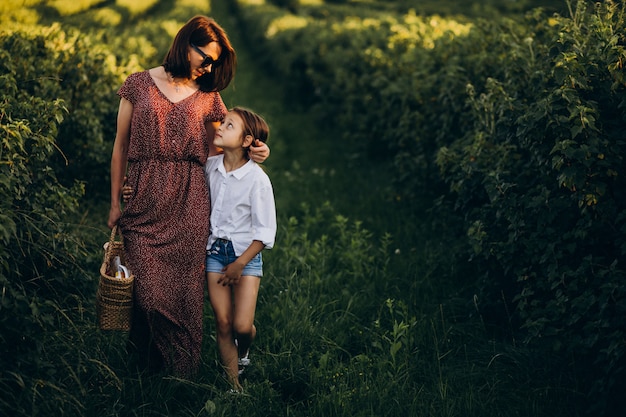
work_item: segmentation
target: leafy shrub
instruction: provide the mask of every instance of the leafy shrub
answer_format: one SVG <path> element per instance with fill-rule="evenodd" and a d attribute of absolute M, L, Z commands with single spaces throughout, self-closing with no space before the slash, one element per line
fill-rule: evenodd
<path fill-rule="evenodd" d="M 107 169 L 111 147 L 102 140 L 104 125 L 115 125 L 106 118 L 112 109 L 105 101 L 115 101 L 108 95 L 114 88 L 110 56 L 102 45 L 93 45 L 88 39 L 62 31 L 58 26 L 23 29 L 0 33 L 0 136 L 2 140 L 0 158 L 0 284 L 2 290 L 0 309 L 0 388 L 5 394 L 0 402 L 0 415 L 80 415 L 84 410 L 89 381 L 99 381 L 99 388 L 106 396 L 118 389 L 115 374 L 98 358 L 93 307 L 94 286 L 101 255 L 99 249 L 106 235 L 84 224 L 84 209 L 85 179 L 100 186 L 104 183 L 102 172 Z"/>
<path fill-rule="evenodd" d="M 0 285 L 2 289 L 2 300 L 0 306 L 0 368 L 0 386 L 6 399 L 32 395 L 38 384 L 41 390 L 52 375 L 54 360 L 46 356 L 46 339 L 42 336 L 56 327 L 66 294 L 89 290 L 92 285 L 80 275 L 80 258 L 85 255 L 85 248 L 81 240 L 75 236 L 67 219 L 76 216 L 79 198 L 84 194 L 83 184 L 77 182 L 68 188 L 60 184 L 52 167 L 51 159 L 59 150 L 55 141 L 59 125 L 68 113 L 62 100 L 42 98 L 35 93 L 46 85 L 47 76 L 32 77 L 24 67 L 18 68 L 5 48 L 0 48 L 1 61 L 0 92 L 0 127 L 2 142 L 0 157 L 0 240 Z M 22 415 L 23 409 L 11 406 L 3 400 L 0 406 L 7 414 Z M 2 36 L 2 45 L 16 41 L 15 37 Z M 38 57 L 45 62 L 45 52 L 41 49 Z M 36 412 L 33 408 L 27 414 Z"/>
<path fill-rule="evenodd" d="M 515 41 L 507 43 L 512 52 L 502 63 L 503 71 L 485 79 L 477 92 L 470 83 L 468 91 L 470 109 L 476 124 L 464 137 L 440 151 L 439 161 L 445 179 L 449 182 L 468 223 L 468 236 L 473 246 L 473 259 L 484 273 L 482 288 L 490 299 L 503 291 L 513 300 L 529 341 L 545 343 L 555 350 L 592 366 L 582 372 L 593 380 L 594 412 L 607 412 L 613 397 L 610 393 L 622 387 L 626 347 L 618 341 L 623 339 L 625 322 L 614 315 L 626 308 L 623 265 L 626 200 L 618 191 L 626 185 L 623 159 L 626 149 L 621 131 L 626 115 L 623 110 L 625 84 L 620 65 L 624 58 L 624 11 L 609 2 L 588 14 L 580 1 L 571 18 L 556 18 L 527 26 L 535 32 L 520 33 Z"/>
<path fill-rule="evenodd" d="M 51 161 L 63 184 L 70 185 L 75 178 L 86 182 L 91 192 L 106 189 L 106 177 L 101 174 L 107 170 L 115 124 L 116 105 L 115 86 L 120 84 L 115 60 L 102 44 L 92 42 L 89 37 L 78 34 L 68 34 L 55 25 L 32 34 L 22 31 L 17 31 L 3 35 L 0 46 L 7 56 L 6 69 L 24 93 L 47 100 L 62 99 L 68 111 L 59 127 L 56 139 L 58 150 Z"/>

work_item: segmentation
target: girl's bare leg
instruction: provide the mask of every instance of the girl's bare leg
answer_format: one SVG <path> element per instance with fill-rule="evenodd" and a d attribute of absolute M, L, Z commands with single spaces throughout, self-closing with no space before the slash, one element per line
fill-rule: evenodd
<path fill-rule="evenodd" d="M 207 273 L 207 277 L 209 297 L 214 312 L 216 327 L 216 336 L 218 348 L 222 364 L 229 380 L 234 390 L 241 390 L 241 386 L 238 379 L 238 353 L 237 348 L 234 343 L 233 324 L 233 308 L 231 287 L 218 284 L 217 281 L 222 274 L 217 273 Z"/>
<path fill-rule="evenodd" d="M 260 284 L 260 278 L 253 276 L 242 276 L 238 284 L 233 288 L 234 300 L 234 309 L 233 326 L 238 343 L 238 357 L 243 357 L 248 351 L 256 335 L 256 328 L 254 325 L 255 312 Z"/>

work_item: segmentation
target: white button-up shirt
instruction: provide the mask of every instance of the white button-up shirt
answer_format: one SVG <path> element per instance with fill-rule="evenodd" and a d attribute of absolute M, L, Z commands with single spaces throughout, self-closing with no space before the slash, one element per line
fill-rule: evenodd
<path fill-rule="evenodd" d="M 277 224 L 274 198 L 272 185 L 268 176 L 258 164 L 251 160 L 241 167 L 230 172 L 226 172 L 223 162 L 223 155 L 209 157 L 205 165 L 205 175 L 209 189 L 211 203 L 210 226 L 210 235 L 207 247 L 207 251 L 218 238 L 232 241 L 236 256 L 239 256 L 249 247 L 253 240 L 261 241 L 268 250 L 274 245 Z"/>

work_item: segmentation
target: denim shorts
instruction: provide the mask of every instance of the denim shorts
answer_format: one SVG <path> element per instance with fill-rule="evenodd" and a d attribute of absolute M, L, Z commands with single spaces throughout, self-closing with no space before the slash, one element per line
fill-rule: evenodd
<path fill-rule="evenodd" d="M 212 245 L 210 250 L 207 251 L 206 262 L 205 264 L 206 272 L 212 272 L 221 273 L 224 267 L 233 262 L 238 258 L 235 254 L 232 242 L 224 239 L 217 239 Z M 242 272 L 242 276 L 253 276 L 262 277 L 263 273 L 262 266 L 263 265 L 261 253 L 258 253 L 244 268 Z"/>

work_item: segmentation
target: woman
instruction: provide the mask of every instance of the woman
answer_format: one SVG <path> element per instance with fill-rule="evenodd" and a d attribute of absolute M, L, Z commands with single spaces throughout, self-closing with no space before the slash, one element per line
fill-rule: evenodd
<path fill-rule="evenodd" d="M 203 289 L 203 264 L 208 236 L 209 200 L 203 169 L 207 156 L 218 153 L 213 141 L 215 129 L 226 113 L 226 108 L 219 93 L 233 80 L 236 63 L 236 55 L 225 32 L 214 20 L 204 16 L 195 16 L 179 30 L 161 66 L 130 75 L 119 90 L 120 102 L 117 121 L 117 131 L 111 159 L 111 204 L 108 227 L 119 225 L 123 234 L 129 268 L 135 276 L 135 304 L 130 340 L 144 364 L 154 370 L 165 370 L 181 376 L 192 376 L 199 368 L 202 335 Z M 120 197 L 125 174 L 134 192 L 122 213 Z M 251 159 L 261 162 L 268 156 L 269 150 L 264 143 L 251 150 Z"/>

